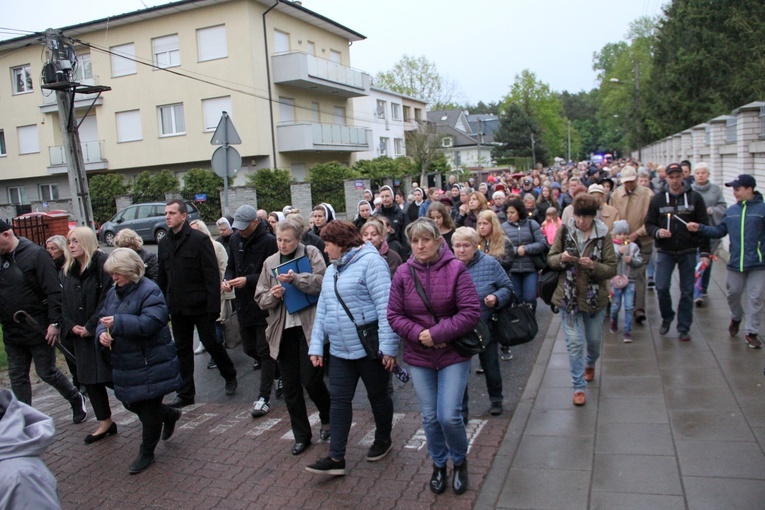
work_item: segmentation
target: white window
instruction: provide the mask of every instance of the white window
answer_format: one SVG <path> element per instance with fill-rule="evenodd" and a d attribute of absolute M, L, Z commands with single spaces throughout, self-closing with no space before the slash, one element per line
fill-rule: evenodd
<path fill-rule="evenodd" d="M 330 50 L 330 61 L 340 64 L 342 63 L 342 54 L 338 51 L 334 50 Z"/>
<path fill-rule="evenodd" d="M 0 156 L 4 156 L 7 154 L 5 141 L 4 130 L 0 129 Z"/>
<path fill-rule="evenodd" d="M 453 145 L 453 139 L 450 137 L 446 137 L 442 139 L 442 147 L 452 147 Z"/>
<path fill-rule="evenodd" d="M 180 66 L 180 52 L 179 48 L 178 35 L 175 34 L 158 38 L 152 39 L 153 57 L 154 65 L 161 68 Z"/>
<path fill-rule="evenodd" d="M 26 202 L 26 198 L 25 187 L 21 186 L 22 187 L 8 187 L 8 199 L 10 204 L 22 204 Z"/>
<path fill-rule="evenodd" d="M 53 184 L 41 184 L 39 196 L 41 201 L 58 200 L 59 198 L 59 194 L 58 190 L 57 185 Z"/>
<path fill-rule="evenodd" d="M 398 156 L 404 154 L 404 140 L 400 138 L 396 138 L 395 140 L 394 138 L 394 154 Z"/>
<path fill-rule="evenodd" d="M 204 131 L 214 131 L 220 122 L 222 112 L 226 111 L 233 120 L 230 96 L 202 100 L 204 123 Z"/>
<path fill-rule="evenodd" d="M 131 110 L 131 111 L 116 112 L 117 139 L 118 143 L 142 140 L 142 130 L 140 110 Z"/>
<path fill-rule="evenodd" d="M 381 156 L 384 155 L 388 155 L 389 147 L 389 142 L 390 142 L 389 138 L 385 137 L 380 137 L 379 148 L 379 153 Z"/>
<path fill-rule="evenodd" d="M 200 62 L 228 57 L 227 49 L 226 28 L 224 24 L 219 26 L 211 27 L 197 30 L 197 39 L 198 59 Z"/>
<path fill-rule="evenodd" d="M 12 68 L 13 92 L 16 94 L 28 93 L 33 91 L 33 83 L 30 64 L 29 66 L 28 64 L 23 66 Z"/>
<path fill-rule="evenodd" d="M 396 103 L 391 103 L 391 118 L 394 120 L 400 120 L 401 118 L 401 105 Z"/>
<path fill-rule="evenodd" d="M 315 43 L 312 41 L 307 41 L 307 53 L 311 55 L 315 55 Z"/>
<path fill-rule="evenodd" d="M 279 101 L 280 123 L 289 123 L 294 122 L 294 99 L 290 98 L 283 97 L 279 97 Z"/>
<path fill-rule="evenodd" d="M 345 125 L 346 115 L 346 111 L 345 107 L 340 107 L 334 106 L 334 124 Z"/>
<path fill-rule="evenodd" d="M 375 113 L 377 118 L 381 119 L 385 119 L 386 117 L 385 111 L 386 109 L 386 101 L 381 100 L 377 100 L 376 103 L 376 109 Z"/>
<path fill-rule="evenodd" d="M 91 54 L 81 54 L 77 56 L 77 62 L 75 71 L 73 75 L 73 81 L 81 83 L 89 80 L 93 80 Z"/>
<path fill-rule="evenodd" d="M 274 53 L 289 52 L 290 48 L 289 34 L 275 29 L 274 34 Z"/>
<path fill-rule="evenodd" d="M 19 154 L 40 153 L 39 145 L 38 130 L 36 123 L 35 125 L 23 126 L 17 128 L 17 132 L 19 147 Z"/>
<path fill-rule="evenodd" d="M 160 128 L 160 136 L 172 136 L 185 134 L 185 120 L 183 106 L 182 102 L 177 104 L 167 105 L 158 107 L 158 113 Z"/>
<path fill-rule="evenodd" d="M 312 116 L 312 121 L 317 123 L 320 122 L 320 106 L 318 102 L 312 102 L 311 104 Z"/>
<path fill-rule="evenodd" d="M 135 47 L 134 43 L 131 43 L 118 46 L 114 46 L 110 48 L 111 55 L 112 77 L 116 77 L 134 74 L 136 74 Z"/>

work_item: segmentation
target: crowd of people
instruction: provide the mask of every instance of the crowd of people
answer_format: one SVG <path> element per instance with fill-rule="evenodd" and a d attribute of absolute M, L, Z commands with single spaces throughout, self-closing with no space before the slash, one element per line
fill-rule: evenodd
<path fill-rule="evenodd" d="M 363 381 L 375 421 L 374 441 L 365 459 L 379 462 L 393 447 L 393 372 L 402 373 L 397 360 L 401 350 L 419 401 L 433 472 L 427 486 L 437 494 L 447 489 L 447 461 L 453 462 L 451 485 L 457 495 L 468 489 L 467 449 L 468 391 L 471 357 L 457 348 L 457 341 L 511 302 L 538 306 L 540 273 L 555 271 L 558 282 L 548 301 L 562 315 L 575 405 L 586 405 L 586 385 L 594 379 L 606 323 L 611 334 L 621 335 L 625 344 L 635 340 L 633 327 L 646 321 L 646 290 L 655 289 L 662 320 L 659 333 L 666 336 L 675 320 L 679 341 L 689 341 L 694 307 L 703 307 L 718 238 L 730 235 L 727 296 L 731 312 L 729 334 L 736 337 L 743 319 L 748 347 L 758 348 L 765 275 L 761 246 L 765 243 L 765 206 L 752 175 L 742 175 L 725 185 L 731 187 L 737 203 L 728 208 L 719 186 L 709 181 L 709 167 L 700 162 L 692 173 L 689 161 L 664 166 L 608 159 L 520 173 L 496 172 L 479 183 L 472 177 L 462 183 L 452 174 L 442 188 L 413 185 L 409 194 L 386 185 L 365 192 L 348 221 L 340 220 L 331 204 L 321 203 L 305 214 L 290 206 L 270 213 L 245 204 L 217 221 L 218 239 L 201 220 L 189 222 L 185 202 L 173 199 L 164 209 L 169 234 L 159 242 L 157 257 L 145 250 L 137 233 L 123 229 L 114 241 L 119 247 L 108 256 L 100 251 L 93 231 L 83 226 L 47 240 L 46 250 L 14 235 L 11 223 L 0 221 L 0 313 L 13 393 L 20 403 L 32 405 L 29 367 L 33 360 L 38 374 L 70 403 L 75 424 L 86 420 L 86 394 L 99 425 L 83 439 L 88 445 L 119 433 L 112 419 L 107 389 L 140 419 L 143 427 L 142 443 L 128 472 L 139 473 L 153 464 L 156 444 L 172 436 L 182 408 L 195 403 L 194 354 L 209 353 L 208 368 L 219 370 L 228 397 L 237 391 L 237 372 L 225 347 L 223 323 L 236 316 L 243 349 L 260 375 L 258 395 L 250 414 L 256 419 L 270 413 L 272 394 L 283 395 L 295 440 L 290 453 L 301 456 L 314 442 L 303 390 L 319 411 L 319 440 L 329 442 L 329 455 L 305 467 L 311 473 L 344 476 L 346 447 L 353 417 L 353 400 L 359 380 Z M 491 338 L 478 359 L 486 383 L 490 415 L 503 414 L 503 387 L 499 359 L 510 360 L 513 354 Z M 56 367 L 53 345 L 66 352 L 71 381 Z M 679 272 L 680 300 L 674 307 L 670 292 L 672 272 Z M 748 297 L 745 311 L 740 301 L 744 292 Z M 201 344 L 193 348 L 195 328 Z"/>

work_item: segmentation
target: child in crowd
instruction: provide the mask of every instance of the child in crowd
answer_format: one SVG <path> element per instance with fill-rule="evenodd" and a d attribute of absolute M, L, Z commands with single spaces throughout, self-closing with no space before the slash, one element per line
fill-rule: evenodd
<path fill-rule="evenodd" d="M 624 318 L 623 339 L 625 343 L 633 342 L 631 332 L 635 299 L 635 280 L 636 276 L 631 269 L 638 269 L 642 264 L 640 250 L 636 243 L 629 241 L 629 224 L 624 220 L 619 220 L 613 223 L 612 237 L 617 258 L 617 274 L 611 281 L 612 301 L 610 313 L 610 332 L 615 335 L 618 331 L 618 317 L 623 301 L 625 310 Z"/>
<path fill-rule="evenodd" d="M 561 225 L 561 221 L 558 215 L 558 210 L 554 207 L 549 207 L 546 211 L 546 217 L 541 225 L 541 229 L 547 240 L 548 245 L 552 246 L 558 229 Z"/>

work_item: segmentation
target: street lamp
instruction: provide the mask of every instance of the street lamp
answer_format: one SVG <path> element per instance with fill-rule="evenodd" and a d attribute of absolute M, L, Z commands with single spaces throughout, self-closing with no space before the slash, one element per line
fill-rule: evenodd
<path fill-rule="evenodd" d="M 631 83 L 622 81 L 618 78 L 613 77 L 609 79 L 609 82 L 621 85 L 627 85 L 632 84 L 634 88 L 635 118 L 635 133 L 638 156 L 638 161 L 642 161 L 641 126 L 639 113 L 640 107 L 639 69 L 639 64 L 637 60 L 634 61 L 634 81 Z"/>

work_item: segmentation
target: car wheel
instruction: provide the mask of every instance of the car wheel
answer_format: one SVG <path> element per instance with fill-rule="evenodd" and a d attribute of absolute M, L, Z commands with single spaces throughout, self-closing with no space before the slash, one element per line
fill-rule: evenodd
<path fill-rule="evenodd" d="M 159 244 L 162 239 L 166 236 L 167 232 L 163 229 L 160 228 L 154 233 L 155 241 Z"/>
<path fill-rule="evenodd" d="M 107 246 L 113 246 L 114 244 L 115 233 L 109 231 L 104 233 L 104 240 Z"/>

